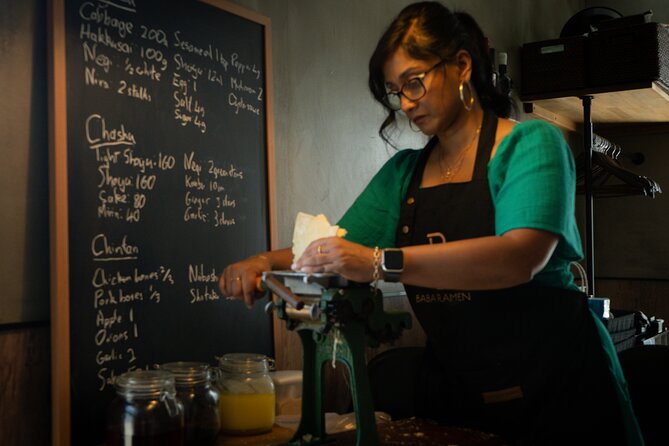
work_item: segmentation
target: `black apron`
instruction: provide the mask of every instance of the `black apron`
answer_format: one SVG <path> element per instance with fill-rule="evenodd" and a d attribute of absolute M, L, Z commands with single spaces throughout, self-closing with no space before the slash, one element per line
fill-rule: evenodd
<path fill-rule="evenodd" d="M 549 444 L 625 444 L 621 414 L 599 336 L 583 293 L 527 284 L 511 288 L 488 291 L 439 290 L 404 285 L 415 314 L 427 335 L 427 344 L 419 377 L 416 406 L 423 409 L 421 415 L 448 424 L 497 433 L 512 444 L 544 445 Z M 450 183 L 422 189 L 420 185 L 426 162 L 437 141 L 434 137 L 423 150 L 402 206 L 396 238 L 397 247 L 446 242 L 494 234 L 494 209 L 487 179 L 487 166 L 495 139 L 498 118 L 491 112 L 485 112 L 478 145 L 472 182 Z"/>

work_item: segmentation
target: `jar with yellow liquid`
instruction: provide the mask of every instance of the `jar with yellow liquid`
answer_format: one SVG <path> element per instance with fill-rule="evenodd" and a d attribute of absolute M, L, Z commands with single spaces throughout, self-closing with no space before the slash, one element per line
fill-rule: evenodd
<path fill-rule="evenodd" d="M 255 435 L 270 431 L 274 425 L 275 415 L 275 391 L 274 384 L 269 374 L 270 369 L 274 369 L 274 361 L 270 358 L 260 354 L 242 353 L 230 353 L 218 358 L 221 374 L 219 382 L 220 397 L 219 402 L 219 408 L 221 423 L 221 432 L 236 435 Z"/>

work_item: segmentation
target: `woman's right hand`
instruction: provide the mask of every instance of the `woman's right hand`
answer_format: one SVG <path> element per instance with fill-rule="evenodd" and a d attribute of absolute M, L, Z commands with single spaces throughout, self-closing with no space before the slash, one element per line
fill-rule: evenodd
<path fill-rule="evenodd" d="M 271 270 L 272 266 L 268 258 L 263 255 L 257 255 L 227 266 L 219 278 L 219 287 L 222 294 L 228 298 L 242 299 L 248 308 L 252 308 L 255 301 L 264 295 L 263 291 L 259 288 L 260 279 L 263 272 Z"/>

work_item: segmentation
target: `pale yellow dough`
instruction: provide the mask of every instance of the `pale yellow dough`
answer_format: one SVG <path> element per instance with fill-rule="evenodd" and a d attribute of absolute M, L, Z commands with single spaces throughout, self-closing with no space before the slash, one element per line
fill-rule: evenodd
<path fill-rule="evenodd" d="M 315 216 L 302 212 L 298 212 L 295 223 L 293 237 L 293 247 L 292 245 L 293 260 L 299 259 L 309 244 L 315 240 L 326 237 L 335 236 L 343 237 L 346 233 L 346 230 L 335 225 L 331 225 L 325 215 L 321 214 Z"/>

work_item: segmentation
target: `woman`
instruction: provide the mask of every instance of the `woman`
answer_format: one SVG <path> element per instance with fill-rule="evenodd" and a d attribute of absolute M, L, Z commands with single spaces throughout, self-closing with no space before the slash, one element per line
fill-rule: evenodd
<path fill-rule="evenodd" d="M 291 268 L 307 272 L 335 272 L 353 281 L 368 282 L 380 279 L 402 282 L 416 315 L 428 337 L 415 404 L 426 416 L 445 423 L 497 433 L 513 444 L 642 444 L 617 357 L 605 329 L 588 309 L 585 296 L 575 286 L 568 265 L 583 255 L 574 215 L 575 175 L 573 157 L 559 130 L 541 121 L 515 122 L 509 119 L 510 99 L 495 92 L 484 35 L 472 17 L 464 13 L 453 13 L 438 2 L 420 2 L 407 6 L 383 34 L 369 63 L 369 85 L 373 95 L 389 112 L 379 132 L 385 140 L 398 112 L 404 112 L 413 126 L 432 138 L 422 150 L 402 150 L 386 163 L 338 223 L 348 231 L 345 238 L 332 237 L 314 241 L 299 259 L 291 259 L 290 249 L 265 253 L 227 267 L 221 278 L 221 292 L 254 303 L 256 278 L 263 270 Z"/>

